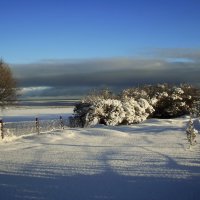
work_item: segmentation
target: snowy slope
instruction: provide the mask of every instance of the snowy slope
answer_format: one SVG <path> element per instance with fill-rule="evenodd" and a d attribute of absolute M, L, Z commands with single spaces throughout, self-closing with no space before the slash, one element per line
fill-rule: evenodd
<path fill-rule="evenodd" d="M 167 200 L 171 199 L 182 200 L 200 200 L 200 145 L 198 144 L 191 150 L 187 150 L 188 145 L 185 133 L 185 126 L 188 118 L 179 118 L 181 119 L 165 120 L 152 119 L 143 123 L 131 126 L 108 127 L 100 126 L 93 128 L 81 129 L 77 128 L 54 132 L 46 134 L 25 136 L 20 138 L 16 138 L 11 141 L 0 141 L 0 199 L 4 200 L 9 199 L 39 199 L 43 200 L 64 199 L 75 200 L 110 199 L 119 200 L 132 199 L 141 200 L 146 199 L 150 200 L 157 199 Z"/>

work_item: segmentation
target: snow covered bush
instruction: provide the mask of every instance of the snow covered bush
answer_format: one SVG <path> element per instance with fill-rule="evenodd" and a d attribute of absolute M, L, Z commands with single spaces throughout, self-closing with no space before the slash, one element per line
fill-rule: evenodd
<path fill-rule="evenodd" d="M 178 117 L 184 115 L 189 114 L 192 107 L 195 101 L 200 98 L 200 94 L 199 89 L 196 88 L 192 86 L 186 84 L 182 84 L 178 86 L 176 86 L 165 84 L 159 84 L 155 86 L 144 86 L 143 90 L 145 90 L 148 94 L 151 100 L 150 104 L 154 107 L 155 111 L 153 114 L 153 117 L 164 118 L 169 118 Z"/>
<path fill-rule="evenodd" d="M 107 98 L 101 95 L 92 95 L 85 98 L 79 103 L 75 106 L 74 113 L 74 117 L 71 117 L 70 122 L 71 126 L 77 126 L 84 127 L 93 126 L 97 124 L 111 125 L 112 126 L 123 124 L 129 124 L 138 123 L 146 120 L 149 115 L 154 111 L 153 107 L 148 103 L 148 101 L 142 98 L 135 99 L 131 97 L 123 97 L 122 99 L 118 98 L 119 99 L 113 98 Z"/>
<path fill-rule="evenodd" d="M 146 99 L 140 98 L 137 100 L 131 97 L 132 98 L 125 98 L 122 102 L 125 113 L 125 116 L 123 122 L 124 124 L 128 124 L 139 123 L 147 119 L 147 118 L 154 110 L 152 106 L 150 105 Z"/>
<path fill-rule="evenodd" d="M 87 96 L 79 103 L 75 107 L 74 112 L 74 116 L 70 118 L 70 122 L 71 126 L 78 126 L 83 127 L 92 126 L 98 124 L 112 125 L 129 124 L 137 123 L 141 122 L 150 117 L 167 118 L 172 118 L 181 116 L 187 114 L 189 114 L 194 106 L 195 102 L 200 99 L 200 94 L 199 89 L 193 87 L 188 85 L 171 86 L 167 84 L 159 84 L 154 86 L 148 85 L 142 87 L 134 88 L 127 89 L 122 91 L 120 95 L 115 95 L 107 89 L 105 90 L 96 91 L 91 94 Z"/>
<path fill-rule="evenodd" d="M 168 86 L 162 89 L 165 89 L 161 92 L 156 94 L 157 101 L 155 105 L 155 109 L 154 116 L 157 117 L 167 118 L 176 117 L 186 114 L 187 110 L 187 105 L 186 105 L 183 97 L 184 93 L 184 92 L 181 88 L 177 87 L 170 87 Z"/>
<path fill-rule="evenodd" d="M 71 124 L 75 126 L 85 127 L 92 126 L 93 126 L 100 123 L 101 124 L 110 125 L 114 126 L 120 124 L 123 120 L 124 116 L 125 116 L 121 101 L 116 99 L 105 99 L 97 98 L 95 101 L 88 103 L 81 102 L 75 106 L 74 112 L 75 112 L 74 116 L 71 120 Z"/>
<path fill-rule="evenodd" d="M 116 99 L 101 99 L 93 104 L 91 107 L 91 109 L 88 113 L 86 117 L 86 125 L 89 126 L 96 124 L 94 123 L 99 123 L 107 125 L 111 125 L 114 126 L 120 124 L 125 116 L 124 110 L 121 101 Z"/>
<path fill-rule="evenodd" d="M 95 118 L 94 114 L 99 112 L 94 109 L 98 106 L 99 106 L 99 102 L 100 102 L 103 100 L 114 98 L 115 98 L 115 95 L 108 89 L 103 89 L 101 90 L 95 90 L 93 91 L 81 100 L 81 102 L 77 103 L 75 106 L 74 110 L 74 114 L 73 116 L 69 118 L 69 123 L 71 127 L 82 127 L 91 126 L 96 124 L 100 122 L 98 121 L 103 121 L 103 119 L 101 119 L 101 114 L 99 113 Z"/>

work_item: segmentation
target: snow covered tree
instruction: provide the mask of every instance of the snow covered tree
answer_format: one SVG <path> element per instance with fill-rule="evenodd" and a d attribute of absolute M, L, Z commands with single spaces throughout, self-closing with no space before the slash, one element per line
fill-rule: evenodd
<path fill-rule="evenodd" d="M 8 65 L 6 64 L 1 60 L 0 61 L 0 107 L 2 108 L 8 105 L 10 105 L 14 103 L 16 99 L 17 95 L 16 82 Z"/>

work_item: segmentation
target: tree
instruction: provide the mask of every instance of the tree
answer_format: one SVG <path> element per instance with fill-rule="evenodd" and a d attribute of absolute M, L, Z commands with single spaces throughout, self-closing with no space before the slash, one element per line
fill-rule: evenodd
<path fill-rule="evenodd" d="M 0 108 L 4 108 L 6 106 L 11 105 L 16 101 L 17 95 L 16 80 L 14 78 L 9 66 L 2 60 L 0 60 Z"/>

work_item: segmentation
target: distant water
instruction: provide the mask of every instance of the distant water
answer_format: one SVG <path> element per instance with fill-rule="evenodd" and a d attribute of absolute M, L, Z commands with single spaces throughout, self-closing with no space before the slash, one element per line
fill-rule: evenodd
<path fill-rule="evenodd" d="M 27 109 L 41 108 L 42 109 L 46 107 L 51 108 L 58 107 L 56 108 L 63 107 L 74 107 L 77 102 L 79 102 L 79 100 L 77 99 L 69 99 L 65 100 L 61 99 L 47 99 L 43 100 L 36 99 L 38 100 L 19 100 L 17 103 L 17 107 L 27 107 Z M 28 115 L 10 116 L 7 115 L 1 116 L 1 112 L 0 114 L 0 118 L 3 118 L 3 121 L 6 122 L 16 122 L 27 121 L 31 121 L 35 120 L 35 115 Z M 66 113 L 65 114 L 65 109 L 61 110 L 61 112 L 53 114 L 40 114 L 36 117 L 39 117 L 41 121 L 42 120 L 52 120 L 59 119 L 60 115 L 61 116 L 66 120 L 72 114 Z"/>
<path fill-rule="evenodd" d="M 26 115 L 22 116 L 3 116 L 3 121 L 4 123 L 11 122 L 22 122 L 31 121 L 35 121 L 36 116 L 35 115 L 31 115 L 29 116 Z M 61 115 L 64 121 L 65 120 L 70 116 L 72 115 L 70 114 L 63 113 L 60 113 L 56 114 L 40 114 L 37 116 L 39 119 L 40 120 L 58 120 Z"/>
<path fill-rule="evenodd" d="M 17 105 L 20 106 L 35 106 L 39 107 L 37 106 L 45 107 L 43 106 L 52 107 L 50 106 L 55 107 L 61 107 L 65 106 L 64 107 L 73 106 L 80 100 L 76 99 L 69 99 L 65 100 L 61 99 L 46 99 L 48 100 L 44 99 L 46 100 L 22 100 L 18 101 Z"/>

